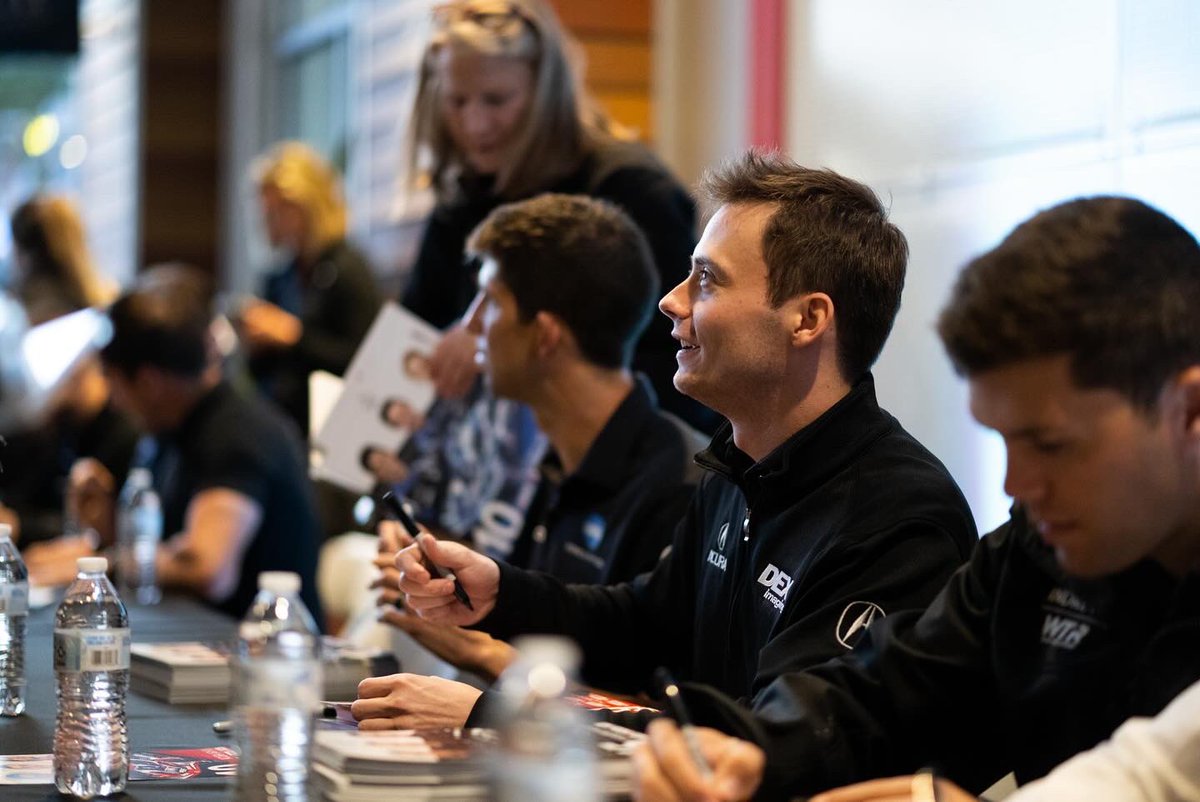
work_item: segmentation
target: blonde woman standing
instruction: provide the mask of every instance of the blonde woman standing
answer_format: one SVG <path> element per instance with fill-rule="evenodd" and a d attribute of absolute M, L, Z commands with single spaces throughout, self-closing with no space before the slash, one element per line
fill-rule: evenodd
<path fill-rule="evenodd" d="M 299 142 L 283 142 L 259 158 L 252 170 L 267 235 L 271 245 L 287 254 L 287 264 L 267 277 L 261 299 L 248 300 L 239 311 L 239 335 L 249 353 L 249 368 L 265 394 L 279 404 L 298 424 L 302 433 L 308 430 L 308 374 L 319 369 L 341 376 L 383 302 L 366 257 L 346 240 L 347 214 L 339 179 L 331 166 L 311 148 Z"/>

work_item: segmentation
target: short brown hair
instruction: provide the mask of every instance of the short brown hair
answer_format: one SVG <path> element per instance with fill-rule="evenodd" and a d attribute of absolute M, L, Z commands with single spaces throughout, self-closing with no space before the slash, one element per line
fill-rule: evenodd
<path fill-rule="evenodd" d="M 605 368 L 629 367 L 635 344 L 651 318 L 660 285 L 646 237 L 626 213 L 611 203 L 583 196 L 546 193 L 526 201 L 503 205 L 494 210 L 471 235 L 467 247 L 473 255 L 491 257 L 497 264 L 499 278 L 513 294 L 521 319 L 527 321 L 544 309 L 560 318 L 571 332 L 586 360 Z"/>
<path fill-rule="evenodd" d="M 829 170 L 804 168 L 779 153 L 751 151 L 738 158 L 707 172 L 699 189 L 713 204 L 768 204 L 776 207 L 763 232 L 762 251 L 768 270 L 768 300 L 775 308 L 804 292 L 825 292 L 834 302 L 840 368 L 846 380 L 855 381 L 868 371 L 883 347 L 898 312 L 909 250 L 903 233 L 887 219 L 887 212 L 875 193 L 865 185 Z"/>
<path fill-rule="evenodd" d="M 1025 360 L 1062 354 L 1070 355 L 1073 378 L 1080 387 L 1116 389 L 1142 410 L 1153 409 L 1163 385 L 1173 373 L 1200 362 L 1200 317 L 1194 307 L 1200 296 L 1200 244 L 1171 217 L 1135 199 L 1111 196 L 1076 199 L 1045 210 L 1018 226 L 999 246 L 971 261 L 963 270 L 939 319 L 938 331 L 958 374 L 969 376 Z"/>

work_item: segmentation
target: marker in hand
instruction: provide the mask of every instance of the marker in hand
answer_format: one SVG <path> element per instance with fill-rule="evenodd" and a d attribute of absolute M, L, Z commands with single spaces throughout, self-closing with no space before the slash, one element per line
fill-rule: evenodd
<path fill-rule="evenodd" d="M 659 667 L 654 674 L 661 695 L 665 700 L 667 709 L 678 724 L 692 760 L 704 778 L 712 778 L 712 769 L 702 752 L 697 735 L 677 684 L 668 670 L 664 667 Z"/>
<path fill-rule="evenodd" d="M 462 584 L 453 573 L 438 566 L 430 559 L 419 537 L 421 531 L 416 523 L 400 501 L 392 492 L 388 491 L 383 494 L 382 499 L 384 507 L 390 518 L 399 522 L 408 533 L 416 542 L 423 557 L 423 564 L 432 577 L 450 579 L 454 585 L 454 596 L 469 610 L 474 610 L 472 603 Z"/>

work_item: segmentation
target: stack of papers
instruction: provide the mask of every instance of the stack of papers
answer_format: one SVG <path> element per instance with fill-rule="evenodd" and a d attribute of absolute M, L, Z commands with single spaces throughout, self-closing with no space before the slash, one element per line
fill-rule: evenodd
<path fill-rule="evenodd" d="M 187 641 L 170 643 L 134 643 L 131 648 L 131 686 L 134 691 L 173 704 L 222 704 L 228 702 L 232 679 L 229 663 L 232 645 L 222 642 Z M 358 682 L 368 677 L 394 673 L 400 670 L 394 656 L 387 652 L 358 649 L 336 639 L 326 638 L 323 642 L 324 699 L 356 699 Z"/>
<path fill-rule="evenodd" d="M 136 692 L 174 704 L 201 704 L 227 702 L 231 682 L 228 644 L 216 642 L 190 642 L 175 643 L 134 643 L 131 647 L 131 686 Z"/>
<path fill-rule="evenodd" d="M 478 800 L 489 798 L 489 769 L 497 736 L 493 729 L 430 729 L 381 731 L 320 730 L 315 733 L 312 756 L 313 764 L 310 786 L 317 798 L 331 802 L 366 802 L 419 799 Z M 632 771 L 629 756 L 644 735 L 604 721 L 593 724 L 593 733 L 597 744 L 603 796 L 628 797 L 632 789 Z"/>

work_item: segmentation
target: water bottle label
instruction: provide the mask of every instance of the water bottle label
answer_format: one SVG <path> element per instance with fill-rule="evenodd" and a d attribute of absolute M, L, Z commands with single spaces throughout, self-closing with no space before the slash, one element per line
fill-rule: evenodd
<path fill-rule="evenodd" d="M 18 616 L 26 614 L 28 610 L 28 582 L 18 582 L 10 584 L 0 585 L 0 615 Z"/>
<path fill-rule="evenodd" d="M 130 511 L 130 521 L 132 538 L 136 542 L 147 540 L 157 541 L 161 538 L 163 523 L 163 518 L 161 510 L 157 505 L 139 507 Z"/>
<path fill-rule="evenodd" d="M 314 710 L 319 706 L 322 687 L 321 664 L 316 660 L 255 659 L 252 663 L 242 663 L 239 668 L 240 680 L 244 689 L 241 696 L 250 706 L 268 708 L 291 708 Z"/>
<path fill-rule="evenodd" d="M 56 671 L 75 673 L 130 669 L 130 630 L 126 628 L 100 630 L 86 629 L 54 629 L 54 667 Z"/>

